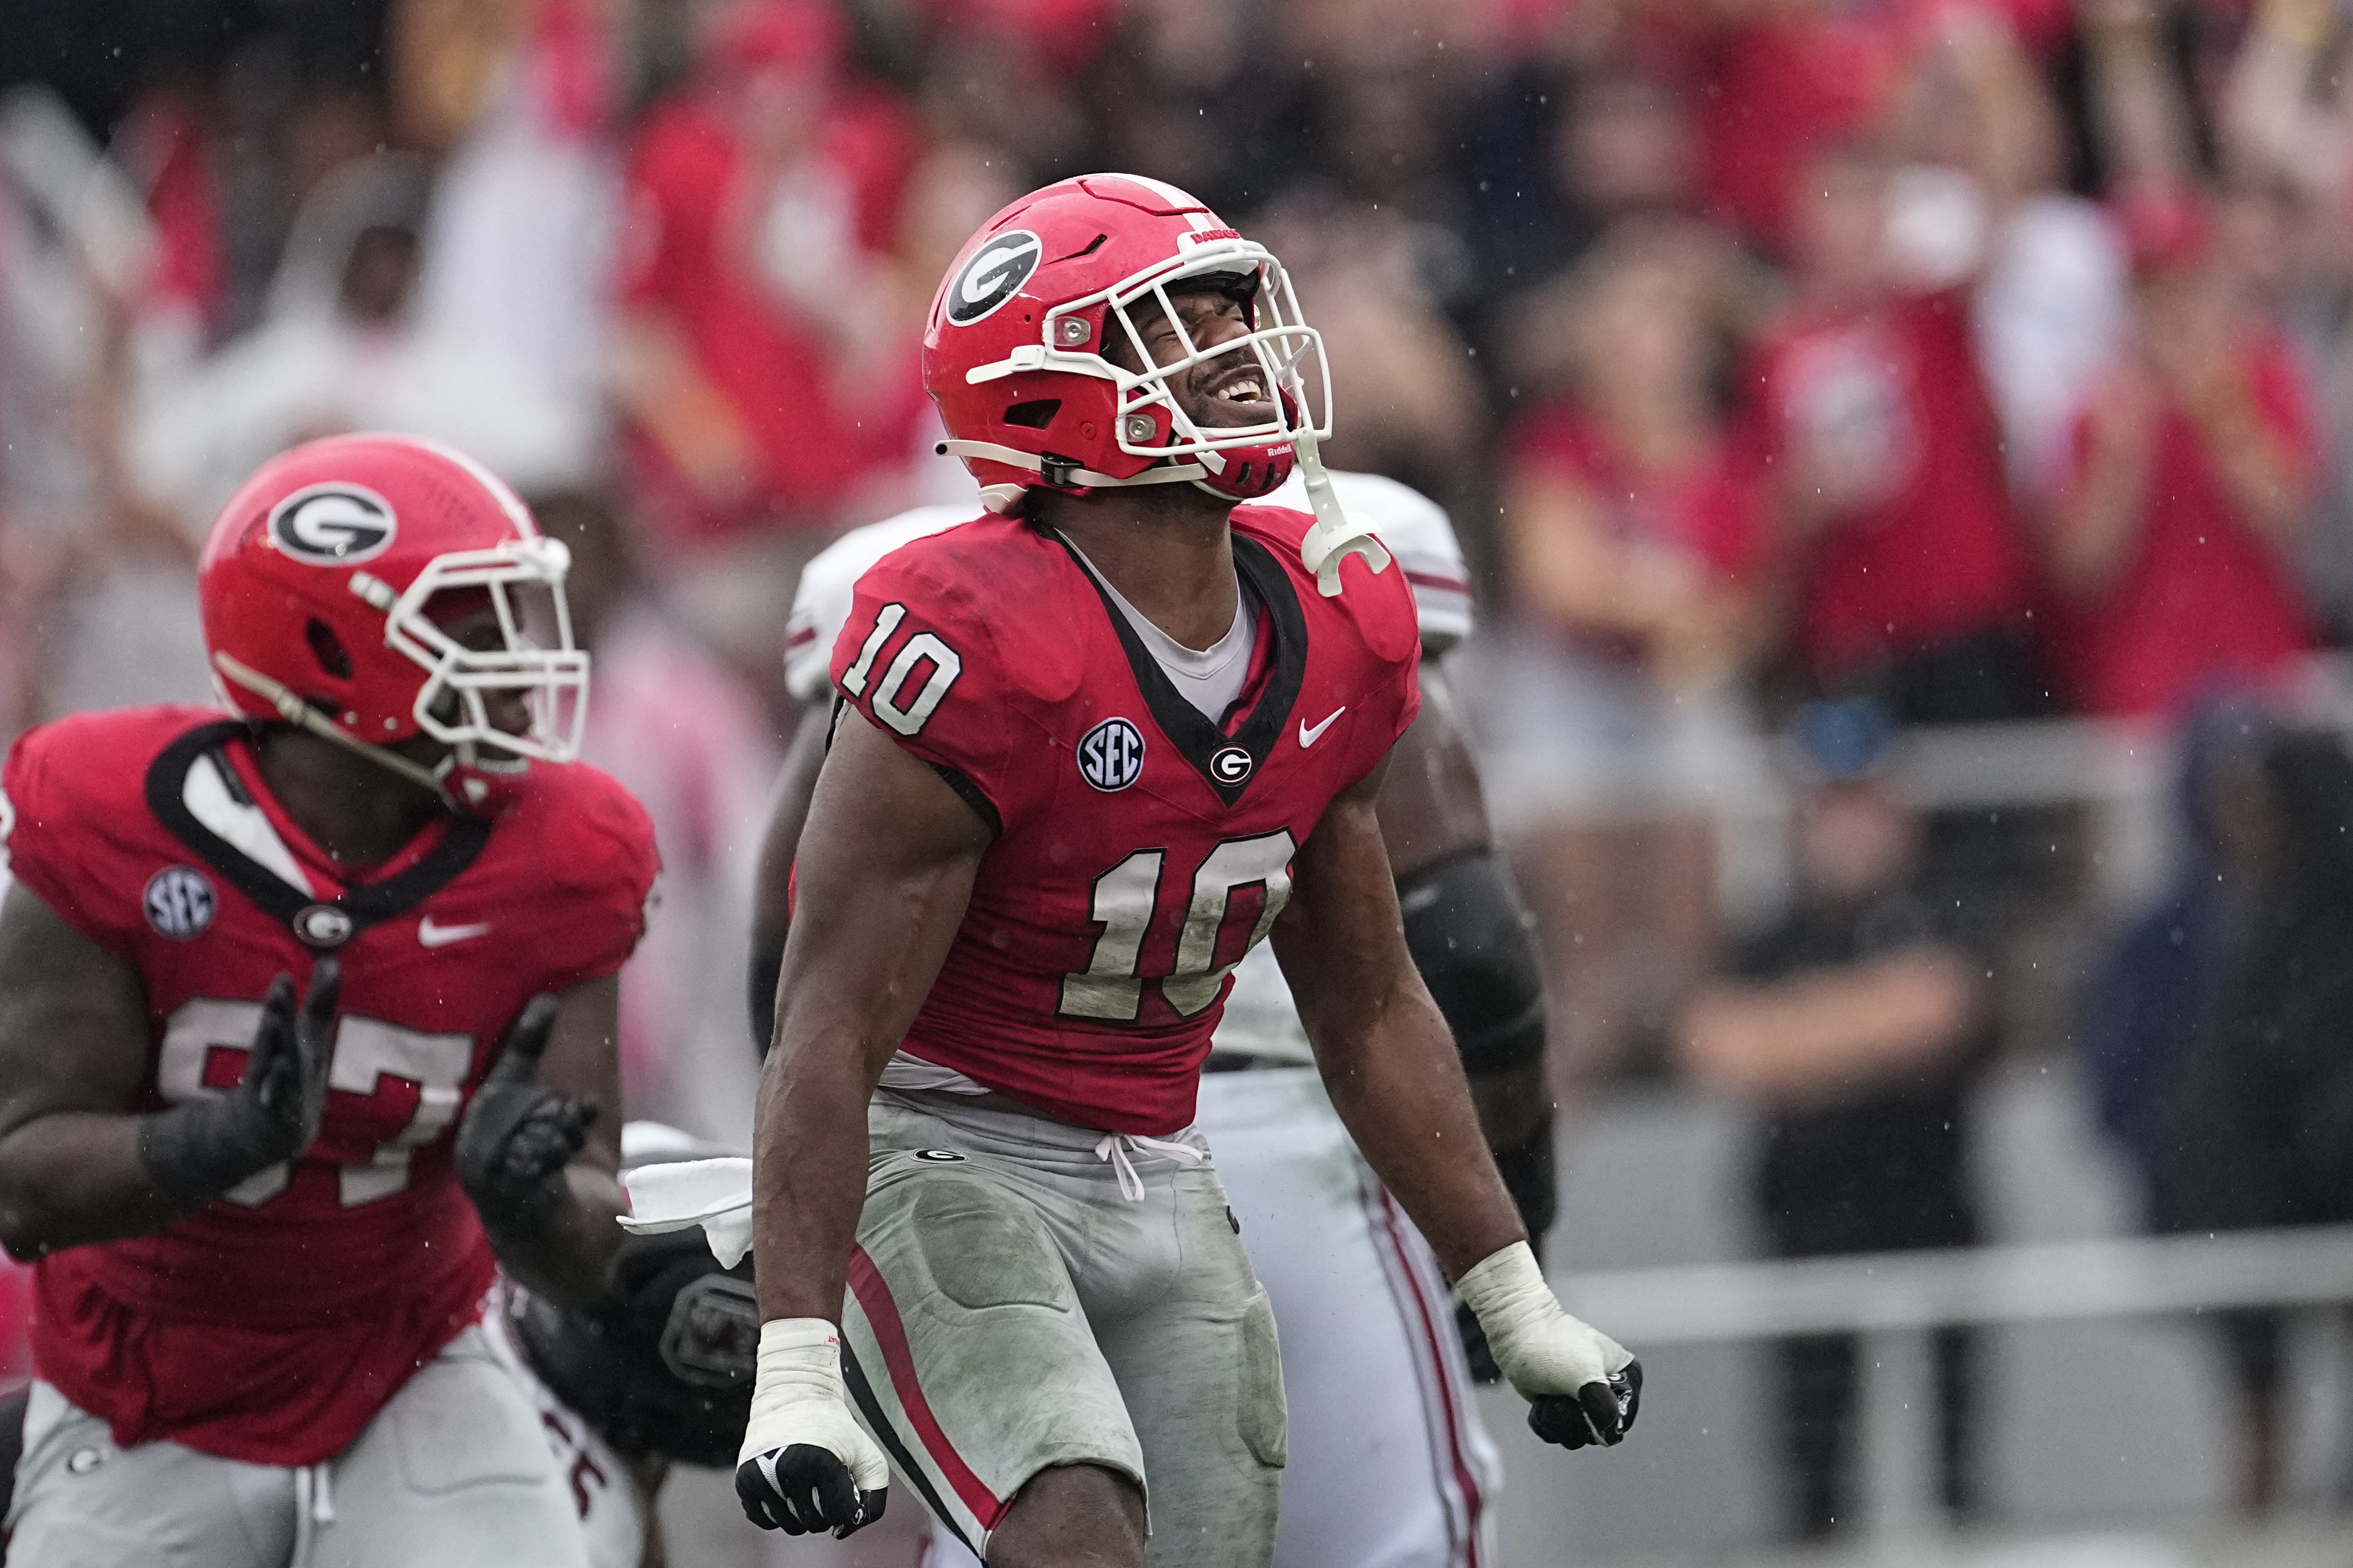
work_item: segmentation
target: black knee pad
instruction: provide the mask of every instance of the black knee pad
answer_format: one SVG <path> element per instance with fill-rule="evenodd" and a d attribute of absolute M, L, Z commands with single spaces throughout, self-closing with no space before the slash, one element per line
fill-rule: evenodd
<path fill-rule="evenodd" d="M 1399 879 L 1398 889 L 1408 949 L 1455 1038 L 1466 1073 L 1477 1077 L 1508 1070 L 1540 1060 L 1545 1047 L 1545 1003 L 1539 963 L 1525 912 L 1492 851 L 1482 849 L 1415 871 Z"/>

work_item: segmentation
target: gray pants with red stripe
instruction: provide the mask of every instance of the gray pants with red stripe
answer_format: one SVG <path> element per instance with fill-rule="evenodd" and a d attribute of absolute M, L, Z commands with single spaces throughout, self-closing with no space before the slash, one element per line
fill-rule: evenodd
<path fill-rule="evenodd" d="M 1050 1466 L 1091 1462 L 1134 1479 L 1146 1494 L 1151 1568 L 1262 1568 L 1272 1562 L 1285 1444 L 1284 1402 L 1273 1312 L 1253 1273 L 1225 1194 L 1196 1133 L 1176 1135 L 1177 1154 L 1034 1117 L 974 1108 L 945 1095 L 882 1092 L 873 1101 L 869 1187 L 843 1318 L 846 1379 L 860 1417 L 934 1515 L 977 1553 L 1028 1479 Z"/>
<path fill-rule="evenodd" d="M 1283 1473 L 1276 1568 L 1493 1568 L 1501 1464 L 1481 1420 L 1452 1322 L 1452 1301 L 1425 1243 L 1358 1155 L 1311 1067 L 1215 1073 L 1202 1081 L 1197 1127 L 1207 1137 L 1281 1329 L 1291 1458 Z M 976 1558 L 935 1531 L 923 1568 L 977 1568 Z"/>

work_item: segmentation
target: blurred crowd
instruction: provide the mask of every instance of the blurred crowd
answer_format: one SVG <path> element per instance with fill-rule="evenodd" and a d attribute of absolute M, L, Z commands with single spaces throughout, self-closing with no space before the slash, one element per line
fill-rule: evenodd
<path fill-rule="evenodd" d="M 1339 418 L 1326 461 L 1397 477 L 1447 506 L 1482 576 L 1483 635 L 1465 658 L 1491 792 L 1550 955 L 1563 1092 L 1624 1072 L 1671 1071 L 1766 1108 L 1757 1199 L 1771 1245 L 1791 1255 L 1969 1242 L 1962 1096 L 2001 1032 L 1986 978 L 2020 927 L 2023 859 L 2067 826 L 2024 813 L 1922 813 L 1888 784 L 1886 750 L 1917 729 L 2077 714 L 2189 742 L 2182 881 L 2084 989 L 2110 1121 L 2150 1169 L 2152 1224 L 2172 1228 L 2353 1216 L 2343 1142 L 2316 1137 L 2292 1198 L 2207 1213 L 2180 1151 L 2230 1146 L 2166 1121 L 2250 1074 L 2213 1040 L 2252 1004 L 2306 1008 L 2235 1137 L 2303 1095 L 2339 1037 L 2274 912 L 2294 882 L 2299 942 L 2353 926 L 2341 835 L 2353 805 L 2342 749 L 2295 727 L 2311 658 L 2353 627 L 2353 26 L 2325 0 L 27 0 L 0 47 L 0 733 L 77 707 L 206 696 L 190 570 L 213 508 L 270 452 L 330 430 L 385 427 L 446 437 L 506 475 L 575 551 L 575 621 L 599 660 L 589 751 L 649 802 L 664 843 L 668 915 L 627 999 L 630 1103 L 713 1138 L 739 1137 L 749 1076 L 731 954 L 764 791 L 797 717 L 780 680 L 782 614 L 800 563 L 839 531 L 920 502 L 971 498 L 917 380 L 921 321 L 945 262 L 990 212 L 1035 184 L 1108 166 L 1185 185 L 1284 257 L 1328 345 Z M 1726 930 L 1720 822 L 1728 805 L 1767 788 L 1793 797 L 1786 905 L 1761 931 Z M 1805 1529 L 1846 1513 L 1837 1431 L 1790 1432 Z M 1840 1408 L 1852 1346 L 1792 1346 L 1783 1372 Z M 2274 1384 L 2260 1322 L 2232 1338 L 2245 1387 Z M 1947 1389 L 1965 1387 L 1968 1344 L 1939 1345 Z"/>

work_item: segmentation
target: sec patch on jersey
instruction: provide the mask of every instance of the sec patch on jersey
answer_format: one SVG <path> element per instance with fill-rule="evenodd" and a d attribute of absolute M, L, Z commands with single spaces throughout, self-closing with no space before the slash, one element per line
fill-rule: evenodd
<path fill-rule="evenodd" d="M 1132 785 L 1142 774 L 1146 742 L 1135 725 L 1124 718 L 1113 718 L 1098 724 L 1082 737 L 1076 750 L 1081 774 L 1094 789 L 1113 794 Z"/>
<path fill-rule="evenodd" d="M 158 934 L 175 941 L 188 941 L 199 936 L 212 926 L 217 908 L 217 895 L 211 882 L 202 873 L 185 866 L 176 865 L 164 867 L 147 880 L 141 900 L 149 924 Z"/>

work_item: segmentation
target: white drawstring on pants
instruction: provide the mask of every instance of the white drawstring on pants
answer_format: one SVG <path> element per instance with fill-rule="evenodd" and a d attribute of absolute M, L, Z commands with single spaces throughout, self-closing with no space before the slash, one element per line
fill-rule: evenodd
<path fill-rule="evenodd" d="M 1166 1156 L 1195 1168 L 1206 1163 L 1208 1154 L 1193 1145 L 1141 1135 L 1108 1133 L 1093 1148 L 1096 1157 L 1112 1164 L 1122 1194 L 1127 1201 L 1142 1202 L 1145 1187 L 1131 1161 L 1130 1152 Z"/>
<path fill-rule="evenodd" d="M 293 1568 L 308 1568 L 319 1528 L 335 1522 L 329 1462 L 295 1468 L 296 1539 L 292 1561 Z"/>

